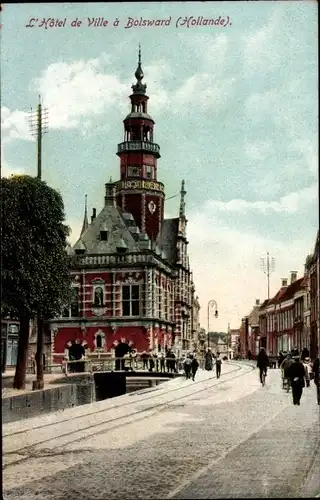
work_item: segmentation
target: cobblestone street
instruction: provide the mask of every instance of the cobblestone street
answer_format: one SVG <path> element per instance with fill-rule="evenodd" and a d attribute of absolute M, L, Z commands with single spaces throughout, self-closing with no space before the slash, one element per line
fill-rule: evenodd
<path fill-rule="evenodd" d="M 155 390 L 138 395 L 129 395 L 60 413 L 4 426 L 4 498 L 26 500 L 37 498 L 60 500 L 136 499 L 159 498 L 247 498 L 260 497 L 301 498 L 314 497 L 320 493 L 319 427 L 320 421 L 320 408 L 317 404 L 314 384 L 304 391 L 300 406 L 292 406 L 291 396 L 280 389 L 280 370 L 269 370 L 266 387 L 260 387 L 257 371 L 243 363 L 241 370 L 235 371 L 236 363 L 223 364 L 223 376 L 219 380 L 207 378 L 213 373 L 200 372 L 196 382 L 177 379 L 165 383 Z M 120 407 L 114 407 L 122 401 L 138 414 L 132 416 Z M 108 424 L 110 414 L 104 415 L 103 408 L 117 418 Z M 26 430 L 41 425 L 42 429 L 31 431 Z M 80 418 L 68 421 L 71 414 Z M 71 430 L 79 430 L 77 435 L 70 435 Z M 50 427 L 60 419 L 61 423 Z"/>

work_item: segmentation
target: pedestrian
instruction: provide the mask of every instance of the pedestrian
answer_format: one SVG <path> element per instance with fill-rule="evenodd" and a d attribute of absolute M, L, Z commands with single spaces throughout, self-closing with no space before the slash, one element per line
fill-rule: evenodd
<path fill-rule="evenodd" d="M 191 367 L 192 380 L 194 381 L 195 380 L 195 376 L 197 371 L 199 367 L 199 363 L 197 359 L 195 354 L 192 358 Z"/>
<path fill-rule="evenodd" d="M 142 359 L 143 363 L 143 369 L 148 369 L 148 360 L 149 356 L 147 352 L 145 351 L 143 351 L 140 357 Z"/>
<path fill-rule="evenodd" d="M 302 351 L 301 358 L 303 362 L 306 358 L 309 358 L 310 354 L 308 349 L 305 346 Z"/>
<path fill-rule="evenodd" d="M 168 374 L 171 368 L 171 352 L 169 349 L 167 352 L 166 359 L 166 364 L 167 372 Z"/>
<path fill-rule="evenodd" d="M 305 373 L 305 377 L 306 387 L 310 387 L 310 371 L 311 373 L 310 359 L 309 357 L 305 357 L 307 358 L 301 360 L 304 366 Z"/>
<path fill-rule="evenodd" d="M 300 405 L 300 402 L 303 390 L 305 386 L 305 380 L 304 382 L 305 373 L 304 366 L 300 360 L 299 356 L 294 356 L 293 359 L 294 361 L 288 369 L 288 377 L 290 378 L 292 390 L 293 402 L 294 405 Z"/>
<path fill-rule="evenodd" d="M 221 366 L 222 362 L 220 357 L 220 353 L 217 353 L 216 360 L 216 375 L 217 379 L 220 378 L 221 372 Z"/>
<path fill-rule="evenodd" d="M 192 360 L 191 360 L 189 355 L 188 354 L 183 363 L 184 370 L 186 379 L 190 379 L 191 367 Z"/>
<path fill-rule="evenodd" d="M 262 348 L 261 346 L 260 351 L 257 357 L 257 366 L 259 369 L 260 381 L 262 385 L 263 383 L 263 381 L 262 376 L 264 372 L 265 376 L 267 375 L 267 368 L 269 365 L 269 359 L 265 350 L 263 346 Z"/>
<path fill-rule="evenodd" d="M 251 360 L 252 358 L 252 354 L 250 348 L 248 351 L 248 360 Z"/>
<path fill-rule="evenodd" d="M 152 372 L 155 366 L 155 364 L 152 354 L 149 358 L 149 371 Z"/>
<path fill-rule="evenodd" d="M 157 352 L 155 351 L 153 354 L 153 356 L 155 364 L 155 371 L 158 372 L 159 370 L 159 361 Z"/>
<path fill-rule="evenodd" d="M 316 386 L 317 392 L 317 402 L 319 406 L 320 404 L 320 362 L 319 355 L 314 362 L 313 364 L 312 371 L 314 374 L 314 382 Z"/>
<path fill-rule="evenodd" d="M 289 392 L 290 388 L 290 380 L 288 374 L 288 370 L 291 365 L 293 362 L 292 357 L 290 353 L 289 352 L 286 356 L 286 357 L 282 362 L 280 366 L 281 372 L 282 374 L 283 388 L 285 388 L 285 383 L 287 383 L 287 392 Z"/>
<path fill-rule="evenodd" d="M 278 357 L 278 367 L 279 369 L 281 365 L 285 358 L 285 356 L 282 351 L 280 351 Z"/>
<path fill-rule="evenodd" d="M 172 352 L 171 355 L 171 366 L 170 364 L 171 368 L 171 372 L 177 372 L 176 363 L 176 356 L 174 352 Z"/>
<path fill-rule="evenodd" d="M 213 358 L 212 353 L 210 348 L 208 348 L 207 352 L 205 354 L 205 370 L 209 371 L 212 370 L 213 362 Z"/>
<path fill-rule="evenodd" d="M 165 372 L 165 356 L 163 352 L 162 351 L 160 358 L 160 372 Z"/>

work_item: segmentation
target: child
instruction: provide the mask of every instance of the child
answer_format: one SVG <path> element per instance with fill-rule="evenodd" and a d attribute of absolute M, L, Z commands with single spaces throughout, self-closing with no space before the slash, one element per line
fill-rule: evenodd
<path fill-rule="evenodd" d="M 304 369 L 305 369 L 305 373 L 306 387 L 310 387 L 310 372 L 312 371 L 310 363 L 310 358 L 306 357 L 303 361 Z"/>
<path fill-rule="evenodd" d="M 191 366 L 192 360 L 191 361 L 189 354 L 184 361 L 183 363 L 186 379 L 190 379 Z"/>

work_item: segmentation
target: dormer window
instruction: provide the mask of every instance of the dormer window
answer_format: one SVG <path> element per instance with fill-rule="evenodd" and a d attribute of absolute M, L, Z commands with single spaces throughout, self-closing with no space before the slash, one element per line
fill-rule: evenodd
<path fill-rule="evenodd" d="M 109 231 L 109 229 L 105 226 L 101 228 L 100 233 L 100 240 L 103 241 L 108 241 Z"/>

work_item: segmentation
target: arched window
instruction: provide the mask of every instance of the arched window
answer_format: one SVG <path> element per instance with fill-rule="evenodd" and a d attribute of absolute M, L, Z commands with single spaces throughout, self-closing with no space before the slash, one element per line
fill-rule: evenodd
<path fill-rule="evenodd" d="M 101 330 L 100 329 L 95 333 L 94 338 L 94 348 L 99 350 L 101 349 L 105 349 L 106 347 L 106 338 L 105 333 Z"/>
<path fill-rule="evenodd" d="M 103 304 L 103 288 L 99 286 L 100 287 L 96 287 L 94 291 L 94 305 L 97 306 L 102 306 Z"/>
<path fill-rule="evenodd" d="M 97 335 L 96 340 L 96 346 L 98 349 L 102 348 L 102 337 L 99 333 L 99 335 Z"/>

